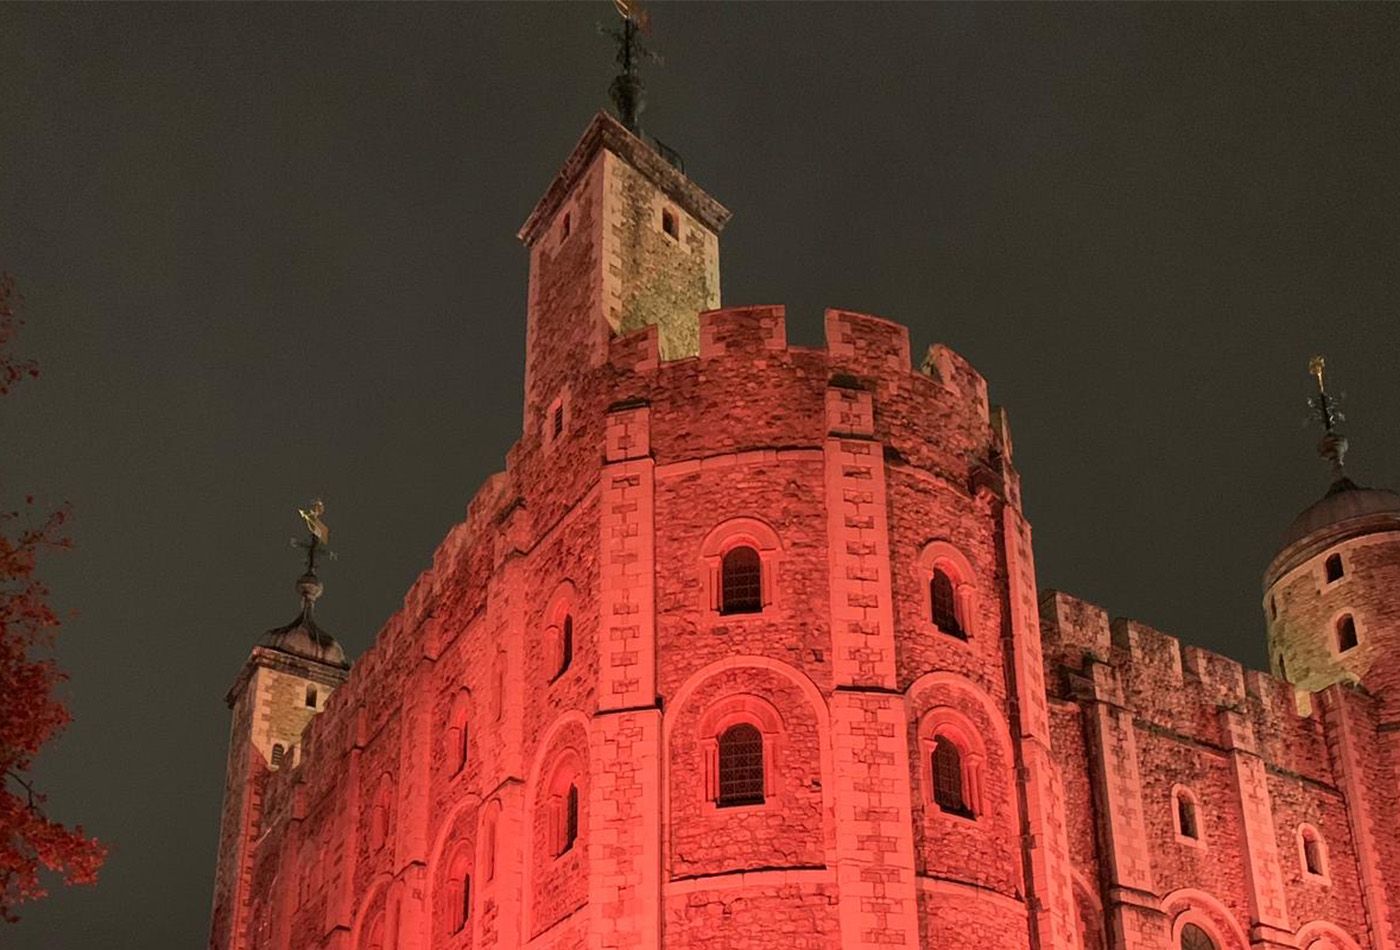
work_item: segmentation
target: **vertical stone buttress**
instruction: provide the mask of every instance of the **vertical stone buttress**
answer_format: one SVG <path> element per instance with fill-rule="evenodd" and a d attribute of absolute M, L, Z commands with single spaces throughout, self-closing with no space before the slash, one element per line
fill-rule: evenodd
<path fill-rule="evenodd" d="M 605 460 L 600 479 L 600 596 L 598 708 L 591 729 L 589 835 L 591 946 L 595 950 L 647 950 L 661 946 L 661 774 L 662 714 L 657 701 L 654 584 L 654 463 L 650 455 L 650 409 L 641 403 L 612 406 L 605 419 Z"/>
<path fill-rule="evenodd" d="M 1381 762 L 1372 761 L 1376 752 L 1376 733 L 1362 721 L 1345 686 L 1334 684 L 1319 694 L 1326 738 L 1334 770 L 1347 807 L 1347 814 L 1356 850 L 1371 948 L 1393 947 L 1394 925 L 1388 893 L 1382 838 L 1395 835 L 1393 810 L 1397 797 L 1392 788 L 1387 802 L 1373 802 L 1372 782 L 1368 782 L 1367 770 L 1380 768 Z"/>
<path fill-rule="evenodd" d="M 404 897 L 399 910 L 399 933 L 397 947 L 407 950 L 427 945 L 431 930 L 426 900 L 429 889 L 426 878 L 429 849 L 431 754 L 432 733 L 431 724 L 433 691 L 430 687 L 433 662 L 425 656 L 420 658 L 405 689 L 401 714 L 404 718 L 404 727 L 401 731 L 396 810 L 398 821 L 395 838 L 394 872 L 404 883 Z M 413 647 L 420 648 L 429 638 L 420 630 L 410 637 Z"/>
<path fill-rule="evenodd" d="M 1051 751 L 1050 730 L 1030 528 L 1017 505 L 1002 505 L 1003 546 L 1006 562 L 1011 664 L 1009 690 L 1014 702 L 1012 732 L 1015 739 L 1023 822 L 1022 836 L 1033 947 L 1049 950 L 1081 946 L 1070 864 L 1063 785 Z"/>
<path fill-rule="evenodd" d="M 828 436 L 824 444 L 834 685 L 831 703 L 837 867 L 843 948 L 917 948 L 919 944 L 906 707 L 897 685 L 883 445 L 874 436 L 872 393 L 865 390 L 831 387 L 826 394 Z"/>
<path fill-rule="evenodd" d="M 1252 722 L 1243 714 L 1223 707 L 1219 712 L 1221 731 L 1227 746 L 1236 789 L 1246 870 L 1251 920 L 1251 944 L 1257 947 L 1280 948 L 1293 946 L 1283 877 L 1265 766 L 1259 754 Z"/>
<path fill-rule="evenodd" d="M 1121 950 L 1169 950 L 1169 928 L 1155 892 L 1142 795 L 1142 776 L 1139 766 L 1132 709 L 1127 708 L 1118 672 L 1106 663 L 1088 661 L 1087 678 L 1075 682 L 1084 709 L 1096 809 L 1100 822 L 1099 833 L 1104 855 L 1107 890 L 1105 912 L 1112 946 Z"/>
<path fill-rule="evenodd" d="M 530 860 L 531 835 L 525 810 L 524 703 L 507 701 L 507 697 L 523 695 L 526 689 L 524 648 L 527 617 L 527 591 L 523 552 L 533 541 L 529 518 L 521 505 L 510 507 L 498 525 L 498 565 L 487 605 L 489 640 L 498 645 L 497 662 L 504 664 L 504 675 L 495 682 L 504 684 L 504 695 L 497 699 L 500 711 L 497 740 L 501 755 L 497 764 L 495 789 L 485 796 L 488 809 L 492 800 L 499 797 L 501 808 L 496 831 L 495 877 L 485 884 L 496 936 L 493 950 L 514 950 L 527 942 L 523 892 L 525 862 Z"/>

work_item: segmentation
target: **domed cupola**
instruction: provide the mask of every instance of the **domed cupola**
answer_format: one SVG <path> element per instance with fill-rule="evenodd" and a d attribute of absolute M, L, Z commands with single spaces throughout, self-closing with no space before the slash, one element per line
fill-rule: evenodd
<path fill-rule="evenodd" d="M 287 625 L 269 630 L 260 640 L 258 645 L 296 657 L 348 670 L 350 665 L 343 649 L 334 638 L 317 624 L 314 618 L 314 604 L 323 591 L 323 585 L 315 573 L 308 571 L 297 580 L 296 588 L 302 599 L 302 609 L 297 618 Z"/>
<path fill-rule="evenodd" d="M 1400 493 L 1357 485 L 1343 470 L 1347 441 L 1336 428 L 1342 417 L 1324 383 L 1322 358 L 1318 357 L 1309 366 L 1317 382 L 1317 393 L 1310 403 L 1325 428 L 1318 452 L 1332 464 L 1333 482 L 1323 497 L 1295 516 L 1264 576 L 1264 602 L 1272 665 L 1277 674 L 1302 688 L 1317 691 L 1338 682 L 1358 683 L 1375 692 L 1388 691 L 1392 677 L 1400 687 L 1400 516 Z"/>

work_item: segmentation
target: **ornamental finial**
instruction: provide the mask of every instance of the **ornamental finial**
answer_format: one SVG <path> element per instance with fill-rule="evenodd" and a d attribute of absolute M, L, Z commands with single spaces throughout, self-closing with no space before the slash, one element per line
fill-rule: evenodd
<path fill-rule="evenodd" d="M 1308 372 L 1316 381 L 1317 395 L 1308 401 L 1310 406 L 1316 413 L 1324 429 L 1324 435 L 1318 446 L 1318 453 L 1331 463 L 1335 480 L 1343 478 L 1344 457 L 1348 447 L 1347 439 L 1337 429 L 1337 425 L 1345 419 L 1339 408 L 1339 399 L 1327 392 L 1325 378 L 1325 358 L 1319 354 L 1309 359 Z"/>
<path fill-rule="evenodd" d="M 609 90 L 620 121 L 627 130 L 637 135 L 639 129 L 639 117 L 645 106 L 643 85 L 638 67 L 642 58 L 659 63 L 660 57 L 644 47 L 638 35 L 650 33 L 650 15 L 640 0 L 614 0 L 614 4 L 622 20 L 621 30 L 606 30 L 618 43 L 617 62 L 621 68 L 619 73 L 613 80 Z"/>

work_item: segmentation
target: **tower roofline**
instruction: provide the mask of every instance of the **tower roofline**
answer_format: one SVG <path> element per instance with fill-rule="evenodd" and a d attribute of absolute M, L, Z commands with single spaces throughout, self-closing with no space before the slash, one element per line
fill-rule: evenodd
<path fill-rule="evenodd" d="M 531 246 L 565 200 L 600 150 L 606 149 L 620 156 L 665 194 L 713 232 L 719 233 L 731 217 L 731 212 L 698 186 L 644 141 L 630 132 L 616 119 L 605 111 L 598 111 L 551 183 L 516 235 L 527 246 Z"/>

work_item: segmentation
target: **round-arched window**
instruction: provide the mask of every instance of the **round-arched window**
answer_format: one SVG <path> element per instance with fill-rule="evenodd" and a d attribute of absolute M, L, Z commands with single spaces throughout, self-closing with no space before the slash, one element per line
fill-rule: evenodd
<path fill-rule="evenodd" d="M 718 790 L 717 803 L 720 807 L 760 804 L 764 803 L 764 755 L 762 734 L 757 727 L 749 723 L 738 723 L 725 730 L 718 738 Z"/>
<path fill-rule="evenodd" d="M 732 549 L 723 556 L 721 567 L 721 614 L 757 613 L 763 609 L 761 557 L 753 547 L 740 546 Z"/>
<path fill-rule="evenodd" d="M 1195 924 L 1187 923 L 1181 933 L 1180 944 L 1181 950 L 1218 950 L 1216 943 L 1203 929 Z"/>

